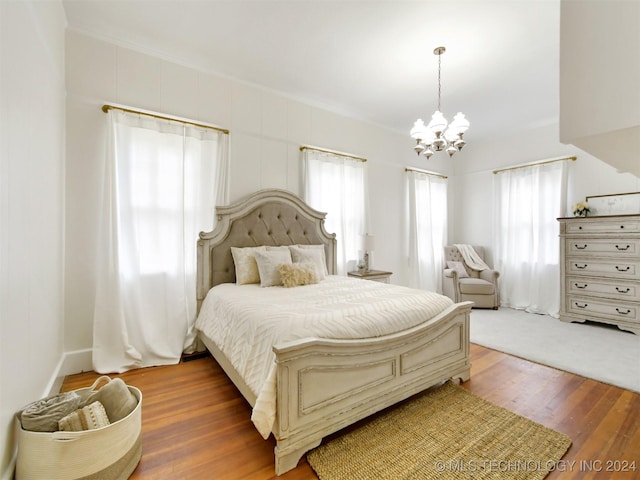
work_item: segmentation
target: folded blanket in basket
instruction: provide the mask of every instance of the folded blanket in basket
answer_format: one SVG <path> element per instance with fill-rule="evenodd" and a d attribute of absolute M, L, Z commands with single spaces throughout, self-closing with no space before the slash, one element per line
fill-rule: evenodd
<path fill-rule="evenodd" d="M 21 425 L 24 430 L 39 432 L 53 432 L 58 430 L 58 421 L 64 417 L 78 409 L 81 405 L 82 399 L 78 394 L 72 391 L 51 396 L 34 402 L 23 408 L 20 414 Z"/>
<path fill-rule="evenodd" d="M 58 421 L 59 430 L 64 431 L 79 431 L 97 429 L 109 425 L 110 423 L 104 407 L 98 400 L 82 408 L 75 411 Z"/>
<path fill-rule="evenodd" d="M 85 405 L 98 401 L 103 405 L 111 424 L 127 416 L 134 410 L 137 405 L 137 399 L 131 392 L 123 380 L 119 378 L 109 379 L 109 382 L 88 396 Z"/>

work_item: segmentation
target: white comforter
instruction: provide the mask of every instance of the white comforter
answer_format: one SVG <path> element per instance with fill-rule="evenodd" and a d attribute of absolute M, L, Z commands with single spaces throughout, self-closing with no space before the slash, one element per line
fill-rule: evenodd
<path fill-rule="evenodd" d="M 341 276 L 331 276 L 317 284 L 291 288 L 277 287 L 262 288 L 258 285 L 221 284 L 211 289 L 204 300 L 195 327 L 218 346 L 257 397 L 252 414 L 252 421 L 264 438 L 268 438 L 274 424 L 276 408 L 276 371 L 272 346 L 288 341 L 311 337 L 343 339 L 371 338 L 404 330 L 426 321 L 453 304 L 449 298 L 435 293 Z"/>

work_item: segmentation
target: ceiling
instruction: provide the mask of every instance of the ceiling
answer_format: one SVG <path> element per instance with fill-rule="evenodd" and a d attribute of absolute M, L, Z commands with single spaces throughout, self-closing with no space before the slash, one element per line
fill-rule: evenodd
<path fill-rule="evenodd" d="M 558 122 L 559 36 L 560 0 L 461 1 L 457 0 L 390 1 L 258 0 L 199 1 L 117 0 L 63 0 L 69 28 L 111 42 L 186 65 L 254 84 L 318 106 L 407 134 L 416 118 L 428 120 L 437 106 L 437 57 L 432 53 L 435 47 L 442 45 L 448 50 L 442 57 L 442 111 L 450 121 L 457 111 L 464 112 L 472 124 L 465 137 L 469 140 L 492 140 L 513 133 Z"/>

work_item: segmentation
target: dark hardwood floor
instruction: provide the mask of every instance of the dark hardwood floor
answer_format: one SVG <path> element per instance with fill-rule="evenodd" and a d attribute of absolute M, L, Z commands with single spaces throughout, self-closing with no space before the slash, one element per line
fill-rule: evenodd
<path fill-rule="evenodd" d="M 275 476 L 273 466 L 273 439 L 263 440 L 250 421 L 250 407 L 214 360 L 207 357 L 170 366 L 146 368 L 125 373 L 118 376 L 143 391 L 143 457 L 131 479 L 158 480 L 265 479 L 280 478 L 284 480 L 313 479 L 318 478 L 303 458 L 297 468 L 280 477 Z M 496 404 L 570 436 L 573 443 L 556 471 L 551 472 L 547 479 L 640 479 L 640 394 L 537 364 L 472 344 L 472 367 L 471 380 L 462 385 L 468 390 Z M 94 373 L 84 373 L 67 377 L 63 385 L 64 391 L 89 386 L 98 375 Z"/>

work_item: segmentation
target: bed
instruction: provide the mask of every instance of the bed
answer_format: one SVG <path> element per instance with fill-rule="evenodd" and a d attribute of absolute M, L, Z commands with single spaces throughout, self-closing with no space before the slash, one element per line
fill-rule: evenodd
<path fill-rule="evenodd" d="M 469 318 L 472 302 L 455 303 L 434 293 L 336 275 L 336 238 L 324 229 L 325 214 L 314 210 L 291 192 L 276 189 L 260 190 L 229 206 L 216 207 L 217 223 L 213 231 L 201 233 L 197 245 L 197 292 L 198 316 L 196 327 L 203 343 L 252 407 L 252 420 L 263 437 L 275 436 L 275 472 L 279 475 L 296 467 L 303 454 L 321 444 L 322 438 L 372 414 L 450 378 L 466 381 L 470 375 L 469 346 Z M 327 277 L 317 284 L 291 288 L 279 287 L 262 288 L 258 285 L 237 285 L 232 247 L 296 246 L 322 250 Z M 215 318 L 231 312 L 239 305 L 247 306 L 250 298 L 255 302 L 239 314 L 235 324 L 217 325 Z M 265 325 L 275 324 L 273 317 L 287 317 L 284 336 L 272 335 Z M 357 333 L 350 327 L 341 328 L 346 318 L 360 325 Z M 377 326 L 370 326 L 368 317 L 379 319 Z M 330 328 L 318 320 L 330 318 Z M 259 356 L 253 349 L 269 350 Z M 258 365 L 259 374 L 247 368 Z M 248 321 L 256 316 L 257 328 Z M 330 303 L 318 304 L 323 298 Z"/>

